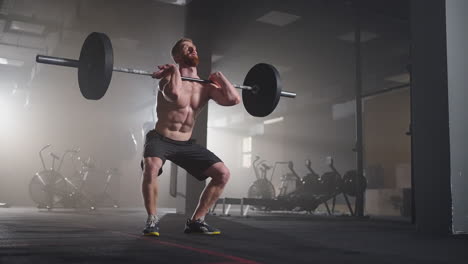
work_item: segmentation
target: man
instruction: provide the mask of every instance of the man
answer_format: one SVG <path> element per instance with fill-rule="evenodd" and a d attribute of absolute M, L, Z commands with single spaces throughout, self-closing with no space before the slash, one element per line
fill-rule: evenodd
<path fill-rule="evenodd" d="M 197 67 L 199 60 L 196 47 L 191 39 L 183 38 L 176 42 L 171 52 L 174 60 L 179 66 L 169 64 L 158 66 L 158 71 L 153 74 L 153 78 L 160 79 L 156 110 L 158 119 L 154 130 L 147 133 L 144 149 L 144 167 L 142 189 L 145 207 L 148 214 L 147 223 L 143 231 L 144 235 L 159 236 L 159 220 L 156 214 L 158 187 L 157 178 L 162 172 L 162 166 L 166 160 L 170 160 L 181 167 L 201 181 L 211 178 L 209 183 L 202 192 L 197 206 L 191 218 L 187 220 L 184 233 L 220 234 L 219 230 L 208 225 L 204 220 L 205 216 L 220 196 L 230 176 L 229 170 L 217 156 L 205 148 L 190 140 L 197 116 L 210 99 L 223 106 L 231 106 L 240 103 L 240 96 L 237 91 L 221 72 L 212 73 L 208 79 L 213 83 L 203 83 L 188 81 L 182 81 L 181 76 L 187 77 L 198 78 Z"/>

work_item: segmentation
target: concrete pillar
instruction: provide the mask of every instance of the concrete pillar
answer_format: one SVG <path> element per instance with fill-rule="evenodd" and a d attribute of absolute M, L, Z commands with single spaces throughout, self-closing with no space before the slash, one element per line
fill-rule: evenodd
<path fill-rule="evenodd" d="M 211 59 L 212 49 L 210 31 L 205 29 L 210 27 L 210 15 L 209 10 L 206 9 L 206 4 L 201 1 L 193 1 L 186 7 L 186 22 L 185 37 L 191 38 L 197 47 L 200 59 L 200 63 L 198 67 L 198 73 L 201 78 L 208 78 L 211 71 Z M 179 190 L 181 186 L 185 195 L 183 203 L 178 203 L 177 211 L 191 216 L 198 203 L 200 195 L 206 184 L 205 181 L 201 182 L 187 173 L 184 172 L 186 179 L 178 182 Z M 203 146 L 207 146 L 207 132 L 208 106 L 206 106 L 198 116 L 196 124 L 193 133 L 193 137 L 197 143 Z"/>

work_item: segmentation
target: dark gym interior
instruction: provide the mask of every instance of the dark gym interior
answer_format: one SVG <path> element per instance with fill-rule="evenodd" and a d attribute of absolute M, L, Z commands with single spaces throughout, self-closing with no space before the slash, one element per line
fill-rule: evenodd
<path fill-rule="evenodd" d="M 0 0 L 0 263 L 231 263 L 466 263 L 468 256 L 468 171 L 467 158 L 468 112 L 464 101 L 468 96 L 468 55 L 463 51 L 468 44 L 468 2 L 463 0 L 294 0 L 290 1 L 228 0 Z M 197 112 L 190 139 L 220 157 L 230 176 L 221 194 L 210 205 L 203 220 L 222 231 L 220 235 L 186 234 L 186 223 L 199 208 L 206 189 L 219 183 L 216 176 L 200 182 L 186 169 L 168 159 L 162 167 L 162 175 L 151 174 L 152 164 L 147 156 L 148 136 L 154 131 L 160 133 L 166 107 L 172 103 L 155 74 L 161 65 L 176 64 L 170 49 L 183 37 L 193 39 L 199 59 L 197 80 L 184 80 L 193 87 L 217 86 L 211 74 L 221 72 L 237 88 L 241 101 L 230 106 L 219 103 L 213 95 Z M 157 216 L 160 234 L 155 238 L 142 231 L 149 220 L 144 191 L 147 174 L 158 181 Z"/>

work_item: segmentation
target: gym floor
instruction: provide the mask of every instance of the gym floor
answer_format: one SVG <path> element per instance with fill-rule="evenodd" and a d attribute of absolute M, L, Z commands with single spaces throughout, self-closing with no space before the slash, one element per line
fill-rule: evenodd
<path fill-rule="evenodd" d="M 62 210 L 44 211 L 33 208 L 2 208 L 0 212 L 0 263 L 147 263 L 151 262 L 164 263 L 230 264 L 239 263 L 409 263 L 465 263 L 468 258 L 468 239 L 464 236 L 430 236 L 418 234 L 410 223 L 342 217 L 329 217 L 293 214 L 254 215 L 249 218 L 209 216 L 207 222 L 221 229 L 223 233 L 219 236 L 189 235 L 182 233 L 186 216 L 167 212 L 161 217 L 161 237 L 143 237 L 140 233 L 145 220 L 144 209 L 103 209 L 93 212 L 82 212 Z"/>

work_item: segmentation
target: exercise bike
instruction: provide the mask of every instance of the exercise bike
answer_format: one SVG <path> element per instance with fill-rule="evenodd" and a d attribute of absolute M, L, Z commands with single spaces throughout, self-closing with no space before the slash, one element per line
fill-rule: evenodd
<path fill-rule="evenodd" d="M 119 204 L 117 200 L 113 198 L 110 192 L 110 187 L 113 177 L 120 174 L 117 168 L 111 168 L 104 171 L 96 167 L 91 156 L 84 160 L 80 157 L 76 156 L 73 160 L 80 161 L 79 170 L 73 161 L 72 163 L 75 172 L 73 176 L 73 181 L 79 187 L 75 190 L 83 197 L 77 201 L 77 207 L 88 207 L 92 210 L 95 210 L 98 206 L 107 205 L 106 202 L 110 202 L 111 207 L 118 208 Z"/>
<path fill-rule="evenodd" d="M 309 172 L 308 174 L 301 178 L 294 169 L 293 162 L 282 162 L 283 164 L 287 164 L 290 172 L 282 176 L 282 180 L 281 187 L 282 191 L 278 198 L 282 202 L 284 209 L 295 211 L 304 211 L 311 213 L 322 203 L 324 202 L 326 195 L 321 193 L 322 183 L 318 174 L 312 169 L 310 160 L 306 160 L 305 165 Z"/>
<path fill-rule="evenodd" d="M 257 156 L 252 163 L 252 167 L 254 171 L 256 177 L 256 181 L 249 187 L 247 197 L 249 198 L 268 199 L 272 199 L 276 197 L 276 193 L 275 188 L 270 179 L 267 178 L 267 172 L 273 168 L 267 164 L 265 160 L 259 161 L 261 157 Z"/>
<path fill-rule="evenodd" d="M 29 193 L 32 200 L 36 203 L 38 208 L 43 208 L 50 209 L 59 207 L 66 208 L 89 207 L 89 209 L 94 210 L 95 208 L 91 199 L 82 192 L 83 182 L 72 176 L 71 178 L 64 177 L 60 172 L 66 155 L 71 153 L 72 161 L 74 156 L 79 152 L 79 149 L 68 150 L 64 152 L 61 158 L 52 152 L 48 153 L 52 157 L 51 167 L 47 169 L 42 152 L 51 146 L 50 143 L 42 148 L 39 152 L 40 159 L 43 167 L 42 171 L 36 173 L 30 181 L 29 186 Z M 55 165 L 57 160 L 61 161 L 56 169 Z"/>
<path fill-rule="evenodd" d="M 60 207 L 67 203 L 66 200 L 68 197 L 67 184 L 65 178 L 59 173 L 62 163 L 62 161 L 56 170 L 55 165 L 56 161 L 61 159 L 57 155 L 52 152 L 48 153 L 52 157 L 51 167 L 47 169 L 42 152 L 52 145 L 48 144 L 39 151 L 39 156 L 43 167 L 42 171 L 36 173 L 31 180 L 29 184 L 29 193 L 32 200 L 37 204 L 38 208 L 44 208 L 51 209 L 55 207 Z"/>
<path fill-rule="evenodd" d="M 281 161 L 279 162 L 275 162 L 274 168 L 272 174 L 273 176 L 277 166 L 282 164 L 287 166 L 290 172 L 287 173 L 281 176 L 281 185 L 280 183 L 278 198 L 284 197 L 294 192 L 298 189 L 299 189 L 302 184 L 302 180 L 300 176 L 298 175 L 294 169 L 294 165 L 292 161 L 286 161 L 288 162 Z"/>

